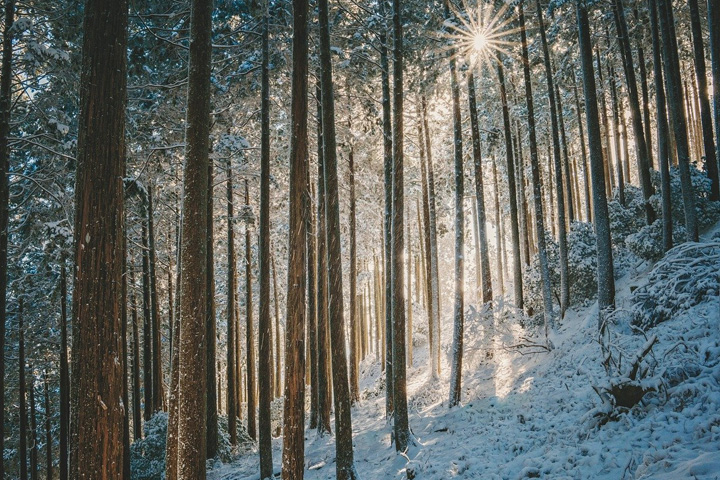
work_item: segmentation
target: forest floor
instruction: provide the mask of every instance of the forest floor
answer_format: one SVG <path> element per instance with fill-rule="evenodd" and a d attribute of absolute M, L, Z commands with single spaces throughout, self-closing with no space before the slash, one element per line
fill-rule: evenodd
<path fill-rule="evenodd" d="M 421 332 L 416 336 L 413 366 L 408 369 L 409 420 L 416 444 L 404 455 L 397 454 L 391 442 L 391 426 L 384 416 L 384 381 L 373 353 L 361 365 L 361 401 L 353 409 L 355 464 L 360 477 L 365 480 L 404 478 L 431 479 L 468 478 L 497 479 L 545 478 L 556 479 L 720 479 L 720 299 L 716 291 L 712 298 L 678 312 L 669 320 L 641 334 L 634 333 L 625 315 L 618 315 L 607 341 L 622 374 L 652 335 L 658 339 L 645 363 L 649 370 L 643 384 L 657 388 L 631 410 L 616 411 L 608 423 L 607 406 L 593 388 L 608 384 L 610 378 L 602 364 L 604 358 L 597 336 L 597 304 L 570 310 L 551 334 L 552 350 L 524 346 L 534 330 L 522 328 L 506 316 L 470 315 L 466 323 L 461 406 L 451 409 L 447 406 L 452 327 L 446 299 L 442 349 L 442 373 L 438 380 L 429 376 L 427 343 Z M 307 431 L 305 479 L 335 479 L 334 438 Z M 229 464 L 215 466 L 208 478 L 215 480 L 258 479 L 257 450 L 250 449 Z M 626 313 L 631 307 L 633 290 L 646 283 L 653 265 L 642 264 L 617 282 L 617 310 Z M 276 471 L 281 469 L 281 442 L 280 438 L 273 440 Z M 704 239 L 717 238 L 717 225 Z"/>

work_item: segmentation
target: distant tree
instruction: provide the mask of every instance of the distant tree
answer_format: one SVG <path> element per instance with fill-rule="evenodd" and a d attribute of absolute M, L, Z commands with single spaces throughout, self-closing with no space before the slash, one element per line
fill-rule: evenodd
<path fill-rule="evenodd" d="M 236 320 L 235 315 L 235 300 L 236 288 L 235 279 L 236 275 L 234 225 L 233 184 L 231 162 L 228 158 L 227 167 L 227 185 L 226 189 L 227 203 L 227 297 L 226 311 L 227 319 L 227 343 L 226 396 L 228 423 L 228 431 L 231 445 L 235 445 L 237 441 L 237 428 L 238 406 L 236 402 L 237 397 L 234 391 L 236 387 L 236 367 L 235 346 L 237 342 L 235 327 Z"/>
<path fill-rule="evenodd" d="M 84 15 L 81 83 L 75 204 L 75 264 L 73 306 L 72 428 L 70 454 L 70 478 L 121 478 L 123 469 L 123 373 L 121 323 L 122 266 L 124 259 L 124 193 L 123 180 L 125 157 L 126 54 L 128 11 L 128 1 L 108 2 L 89 0 L 85 5 Z"/>

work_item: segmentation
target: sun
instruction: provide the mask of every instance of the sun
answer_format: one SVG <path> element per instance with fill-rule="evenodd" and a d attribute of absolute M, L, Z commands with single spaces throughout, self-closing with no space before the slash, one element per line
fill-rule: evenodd
<path fill-rule="evenodd" d="M 456 58 L 463 60 L 473 66 L 484 66 L 495 61 L 500 53 L 512 56 L 511 47 L 517 43 L 509 40 L 508 36 L 520 30 L 511 26 L 512 17 L 507 13 L 511 3 L 504 2 L 502 7 L 495 11 L 492 5 L 484 2 L 484 0 L 477 0 L 477 5 L 468 5 L 469 0 L 462 0 L 462 10 L 451 7 L 455 18 L 446 20 L 445 25 L 448 29 L 445 35 L 451 42 L 448 48 Z"/>

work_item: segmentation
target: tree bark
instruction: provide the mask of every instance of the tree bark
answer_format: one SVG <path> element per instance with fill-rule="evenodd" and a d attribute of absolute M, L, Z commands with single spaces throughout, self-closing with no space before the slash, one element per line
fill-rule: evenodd
<path fill-rule="evenodd" d="M 209 159 L 208 164 L 207 222 L 207 228 L 206 232 L 207 240 L 206 260 L 207 270 L 206 285 L 207 295 L 206 316 L 207 314 L 206 327 L 207 357 L 206 358 L 207 368 L 206 432 L 207 444 L 207 459 L 213 458 L 217 455 L 218 445 L 218 422 L 217 399 L 219 393 L 217 389 L 216 350 L 216 319 L 214 261 L 214 232 L 213 219 L 214 203 L 213 199 L 214 187 L 214 171 L 213 160 Z"/>
<path fill-rule="evenodd" d="M 340 217 L 337 166 L 334 103 L 328 10 L 328 0 L 320 0 L 318 4 L 320 33 L 320 59 L 322 102 L 323 144 L 326 202 L 328 281 L 328 322 L 330 327 L 335 418 L 336 452 L 336 472 L 338 480 L 351 480 L 357 477 L 353 457 L 351 416 L 344 328 L 343 295 L 340 232 Z"/>
<path fill-rule="evenodd" d="M 328 345 L 329 330 L 328 325 L 328 279 L 327 246 L 326 205 L 325 176 L 323 145 L 324 134 L 322 130 L 322 108 L 321 101 L 322 95 L 321 90 L 318 86 L 316 96 L 318 103 L 318 234 L 318 287 L 317 291 L 318 299 L 318 326 L 317 339 L 318 369 L 318 430 L 321 435 L 331 432 L 330 419 L 331 400 L 330 381 L 330 363 Z"/>
<path fill-rule="evenodd" d="M 476 267 L 480 270 L 481 284 L 481 301 L 484 303 L 491 302 L 493 294 L 489 260 L 486 227 L 485 199 L 483 181 L 482 157 L 481 150 L 477 108 L 476 104 L 475 83 L 474 75 L 471 73 L 468 78 L 469 112 L 471 119 L 471 124 L 474 166 L 475 188 L 475 199 L 477 207 L 477 235 L 479 246 L 480 265 Z"/>
<path fill-rule="evenodd" d="M 246 347 L 246 371 L 247 425 L 248 435 L 257 441 L 257 390 L 255 336 L 255 327 L 253 319 L 252 269 L 252 256 L 250 227 L 247 223 L 245 226 L 245 256 L 244 260 L 245 268 L 245 285 Z M 245 198 L 245 205 L 247 209 L 250 205 L 249 186 L 248 181 L 246 178 L 244 182 Z"/>
<path fill-rule="evenodd" d="M 17 320 L 18 322 L 18 388 L 19 420 L 19 442 L 18 451 L 20 467 L 19 470 L 20 480 L 28 480 L 27 449 L 27 433 L 28 428 L 27 424 L 26 387 L 26 376 L 24 332 L 23 311 L 23 297 L 19 297 L 18 302 Z"/>
<path fill-rule="evenodd" d="M 569 303 L 568 255 L 566 212 L 565 204 L 566 196 L 563 190 L 563 175 L 558 117 L 563 114 L 557 110 L 553 73 L 545 30 L 540 0 L 536 0 L 536 4 L 545 69 L 550 110 L 553 153 L 558 219 L 558 235 L 560 278 L 560 318 L 563 318 Z M 526 97 L 529 106 L 532 102 L 532 94 L 528 93 L 530 86 L 528 78 L 526 76 Z M 546 312 L 546 318 L 552 326 L 553 318 L 552 305 L 550 310 Z M 528 107 L 529 121 L 534 122 L 534 118 L 530 117 L 533 109 Z M 567 198 L 569 206 L 571 199 Z M 568 197 L 571 189 L 568 189 Z"/>
<path fill-rule="evenodd" d="M 237 398 L 235 391 L 237 383 L 235 366 L 237 362 L 235 354 L 237 340 L 235 328 L 235 294 L 237 287 L 235 283 L 236 273 L 234 224 L 233 183 L 231 162 L 228 158 L 227 165 L 227 185 L 226 189 L 227 207 L 227 302 L 226 310 L 227 320 L 227 365 L 226 374 L 227 378 L 226 389 L 226 395 L 228 422 L 228 431 L 231 446 L 237 444 L 237 411 L 239 406 L 236 402 Z"/>
<path fill-rule="evenodd" d="M 646 222 L 649 226 L 654 222 L 656 215 L 649 201 L 654 192 L 650 177 L 651 165 L 648 154 L 648 148 L 644 131 L 635 71 L 635 66 L 633 60 L 623 0 L 614 0 L 614 16 L 623 65 L 624 69 L 633 129 L 638 176 L 643 194 Z"/>
<path fill-rule="evenodd" d="M 305 328 L 305 296 L 306 230 L 305 226 L 306 214 L 304 210 L 307 204 L 301 196 L 307 195 L 308 161 L 308 131 L 307 127 L 308 105 L 307 97 L 308 81 L 308 0 L 293 0 L 293 17 L 291 111 L 290 163 L 288 283 L 285 334 L 285 370 L 282 472 L 283 480 L 302 480 L 304 472 L 304 441 L 305 361 L 304 350 Z"/>
<path fill-rule="evenodd" d="M 139 332 L 138 318 L 136 300 L 134 291 L 130 291 L 130 302 L 132 329 L 132 352 L 133 362 L 132 367 L 133 403 L 132 407 L 133 423 L 133 437 L 134 441 L 142 438 L 142 422 L 141 411 L 140 388 L 140 365 Z M 134 276 L 131 270 L 129 272 L 129 284 L 133 289 L 135 285 Z"/>
<path fill-rule="evenodd" d="M 258 376 L 259 386 L 259 415 L 258 420 L 259 432 L 260 479 L 273 476 L 271 425 L 271 404 L 273 397 L 272 327 L 270 313 L 270 114 L 269 63 L 269 1 L 264 6 L 262 33 L 262 68 L 261 91 L 261 163 L 260 186 L 260 220 L 258 265 L 259 269 L 259 312 L 258 316 L 259 354 Z"/>
<path fill-rule="evenodd" d="M 141 251 L 142 261 L 143 333 L 143 381 L 144 403 L 144 419 L 146 422 L 150 420 L 154 412 L 153 389 L 153 374 L 154 370 L 153 365 L 154 358 L 152 354 L 153 344 L 154 346 L 153 336 L 154 324 L 152 316 L 150 288 L 149 247 L 147 220 L 143 219 L 141 229 L 142 253 Z"/>
<path fill-rule="evenodd" d="M 698 238 L 698 228 L 695 207 L 695 202 L 690 170 L 690 156 L 685 115 L 682 98 L 683 93 L 682 88 L 676 36 L 675 36 L 672 6 L 667 0 L 658 0 L 659 24 L 659 29 L 662 34 L 664 77 L 668 103 L 669 116 L 675 136 L 677 157 L 681 180 L 681 185 L 685 217 L 685 225 L 687 232 L 687 240 L 696 242 Z"/>
<path fill-rule="evenodd" d="M 209 182 L 208 174 L 209 162 L 211 48 L 212 18 L 212 0 L 192 0 L 191 13 L 186 141 L 186 158 L 184 170 L 181 243 L 182 257 L 180 316 L 182 326 L 179 339 L 178 426 L 177 475 L 179 480 L 203 480 L 206 476 L 206 420 L 207 384 L 207 343 L 214 340 L 206 338 L 207 334 L 207 240 L 208 222 L 207 213 Z"/>
<path fill-rule="evenodd" d="M 67 280 L 64 262 L 61 267 L 60 290 L 60 307 L 61 311 L 60 320 L 61 339 L 60 354 L 60 403 L 59 454 L 60 480 L 68 480 L 69 466 L 68 446 L 70 427 L 70 383 L 68 353 L 67 316 Z"/>
<path fill-rule="evenodd" d="M 163 402 L 161 339 L 160 331 L 161 325 L 160 319 L 156 275 L 156 255 L 155 234 L 153 214 L 153 191 L 152 186 L 150 183 L 147 188 L 147 208 L 146 213 L 147 217 L 148 239 L 148 260 L 149 286 L 152 329 L 152 389 L 153 413 L 162 410 Z"/>
<path fill-rule="evenodd" d="M 670 153 L 669 144 L 669 127 L 667 119 L 665 89 L 663 78 L 662 63 L 657 11 L 657 5 L 655 0 L 647 0 L 648 9 L 650 18 L 650 25 L 652 41 L 655 95 L 656 105 L 658 149 L 658 160 L 661 176 L 661 193 L 663 236 L 663 248 L 665 252 L 673 247 L 673 224 L 671 206 L 671 196 L 669 162 Z"/>
<path fill-rule="evenodd" d="M 578 130 L 580 138 L 581 148 L 581 155 L 583 174 L 585 209 L 585 220 L 588 222 L 592 222 L 592 208 L 590 190 L 590 178 L 588 168 L 588 163 L 585 136 L 585 132 L 582 121 L 582 115 L 578 91 L 577 82 L 574 73 L 572 77 L 577 120 L 578 120 Z"/>
<path fill-rule="evenodd" d="M 712 115 L 708 95 L 707 77 L 702 29 L 698 4 L 698 0 L 688 0 L 690 11 L 690 19 L 693 42 L 694 61 L 697 80 L 697 87 L 699 99 L 702 128 L 702 137 L 705 155 L 705 163 L 708 175 L 711 182 L 710 200 L 717 201 L 720 197 L 720 181 L 718 177 L 718 162 L 715 149 L 715 141 L 713 135 Z M 711 8 L 708 12 L 708 17 L 710 17 Z"/>
<path fill-rule="evenodd" d="M 124 190 L 122 181 L 125 159 L 126 56 L 128 5 L 126 1 L 108 2 L 89 0 L 84 9 L 83 43 L 75 204 L 75 265 L 73 307 L 73 335 L 72 418 L 70 478 L 120 478 L 123 473 L 123 431 L 124 409 L 122 404 L 123 380 L 122 344 L 121 306 L 124 222 Z"/>
<path fill-rule="evenodd" d="M 707 3 L 708 28 L 709 32 L 709 46 L 711 54 L 711 66 L 713 90 L 713 115 L 715 122 L 715 137 L 716 159 L 720 164 L 720 7 L 715 0 L 708 0 Z"/>
<path fill-rule="evenodd" d="M 590 35 L 590 27 L 584 0 L 577 0 L 576 7 L 580 55 L 582 65 L 585 100 L 585 104 L 593 195 L 593 216 L 595 220 L 595 227 L 597 247 L 598 306 L 601 313 L 598 319 L 598 330 L 603 327 L 602 311 L 614 307 L 614 299 L 615 289 L 614 285 L 612 249 L 605 183 L 599 116 Z"/>
<path fill-rule="evenodd" d="M 358 371 L 359 354 L 355 340 L 358 336 L 358 324 L 356 299 L 357 291 L 357 259 L 356 236 L 356 211 L 355 188 L 355 177 L 354 154 L 352 145 L 349 152 L 349 251 L 350 269 L 349 276 L 350 289 L 349 302 L 350 335 L 351 341 L 349 342 L 350 350 L 349 354 L 350 376 L 350 398 L 352 403 L 359 401 Z"/>
<path fill-rule="evenodd" d="M 0 352 L 5 352 L 5 344 L 7 312 L 8 254 L 9 189 L 9 158 L 10 152 L 8 147 L 10 127 L 12 94 L 12 71 L 13 31 L 15 4 L 15 0 L 5 0 L 5 14 L 2 46 L 3 46 L 2 62 L 0 80 Z M 5 424 L 5 396 L 0 394 L 0 452 L 4 452 Z M 6 387 L 5 374 L 5 360 L 4 353 L 0 355 L 0 391 L 5 392 Z M 5 462 L 1 462 L 0 467 L 0 478 L 4 478 Z"/>
<path fill-rule="evenodd" d="M 53 476 L 52 433 L 52 421 L 49 391 L 49 380 L 47 372 L 46 370 L 44 373 L 44 398 L 45 420 L 45 442 L 46 464 L 46 480 L 52 480 Z"/>

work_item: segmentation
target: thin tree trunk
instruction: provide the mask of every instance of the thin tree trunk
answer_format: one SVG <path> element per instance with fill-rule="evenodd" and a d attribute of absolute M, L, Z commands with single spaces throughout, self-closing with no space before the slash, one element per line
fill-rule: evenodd
<path fill-rule="evenodd" d="M 455 274 L 454 297 L 454 318 L 453 351 L 451 367 L 449 402 L 449 407 L 455 406 L 460 402 L 462 370 L 464 318 L 464 210 L 463 206 L 464 188 L 462 130 L 455 50 L 451 48 L 449 53 L 450 57 L 450 70 L 452 101 L 454 141 L 455 213 L 455 243 L 454 262 Z M 450 12 L 448 0 L 445 0 L 445 16 L 450 22 Z M 519 245 L 516 260 L 519 266 Z M 509 168 L 509 175 L 514 175 L 514 170 Z"/>
<path fill-rule="evenodd" d="M 576 4 L 580 55 L 582 65 L 585 97 L 585 104 L 593 195 L 593 216 L 595 220 L 595 227 L 597 247 L 598 303 L 600 312 L 614 306 L 615 287 L 614 286 L 612 249 L 605 184 L 600 127 L 595 79 L 593 68 L 592 49 L 590 37 L 590 27 L 587 14 L 583 0 L 579 0 Z M 601 312 L 598 319 L 598 330 L 603 327 L 603 316 Z"/>
<path fill-rule="evenodd" d="M 720 7 L 715 0 L 708 0 L 707 3 L 708 28 L 709 32 L 709 47 L 711 54 L 711 64 L 713 92 L 713 115 L 715 122 L 715 135 L 716 159 L 720 169 Z"/>
<path fill-rule="evenodd" d="M 123 361 L 116 361 L 122 356 L 122 279 L 124 255 L 124 192 L 122 179 L 125 168 L 125 114 L 127 75 L 126 60 L 128 1 L 108 2 L 89 0 L 85 5 L 76 180 L 76 209 L 74 229 L 75 245 L 75 266 L 73 304 L 73 363 L 71 456 L 70 467 L 72 478 L 118 478 L 122 477 L 124 452 Z"/>
<path fill-rule="evenodd" d="M 179 357 L 177 459 L 177 480 L 203 480 L 206 476 L 206 416 L 198 413 L 206 411 L 207 393 L 207 342 L 215 340 L 207 338 L 207 270 L 207 238 L 208 224 L 207 212 L 209 184 L 208 172 L 209 166 L 210 101 L 212 2 L 208 0 L 193 0 L 191 7 L 187 119 L 186 138 L 186 159 L 184 168 L 181 245 L 182 270 L 181 281 L 180 317 L 182 326 L 179 341 Z"/>
<path fill-rule="evenodd" d="M 149 252 L 149 245 L 148 232 L 146 220 L 143 220 L 141 226 L 142 254 L 142 296 L 143 300 L 142 304 L 143 308 L 143 380 L 144 402 L 144 419 L 146 422 L 150 420 L 154 412 L 153 389 L 153 362 L 154 358 L 152 354 L 153 340 L 153 325 L 151 305 L 150 285 Z"/>
<path fill-rule="evenodd" d="M 20 480 L 28 480 L 27 449 L 27 438 L 28 434 L 26 398 L 26 376 L 25 353 L 23 311 L 23 296 L 18 299 L 18 310 L 17 314 L 18 328 L 18 388 L 19 418 L 19 457 L 20 467 L 19 471 L 20 475 Z"/>
<path fill-rule="evenodd" d="M 331 432 L 330 422 L 331 396 L 329 375 L 330 367 L 329 352 L 327 348 L 329 335 L 328 322 L 328 280 L 327 247 L 325 178 L 323 144 L 324 134 L 322 128 L 322 119 L 321 90 L 318 86 L 316 96 L 318 103 L 318 234 L 318 328 L 317 340 L 318 368 L 318 430 L 321 435 Z"/>
<path fill-rule="evenodd" d="M 651 127 L 651 122 L 649 100 L 649 93 L 645 55 L 643 45 L 643 32 L 647 30 L 647 25 L 644 18 L 640 18 L 639 10 L 636 6 L 633 10 L 633 14 L 640 28 L 636 28 L 636 47 L 638 58 L 638 62 L 641 85 L 641 89 L 645 138 L 647 148 L 648 168 L 653 170 L 654 166 Z"/>
<path fill-rule="evenodd" d="M 308 163 L 308 131 L 307 127 L 308 105 L 307 97 L 308 83 L 308 0 L 293 0 L 293 16 L 291 113 L 289 218 L 289 241 L 287 299 L 285 334 L 285 371 L 282 470 L 282 480 L 302 480 L 304 472 L 304 414 L 305 386 L 304 382 L 305 360 L 303 344 L 305 335 L 305 297 L 306 231 L 305 227 L 307 202 L 301 197 L 307 195 Z"/>
<path fill-rule="evenodd" d="M 576 217 L 575 196 L 577 189 L 573 187 L 573 179 L 577 182 L 577 176 L 572 172 L 571 162 L 568 150 L 563 109 L 559 85 L 555 82 L 555 93 L 558 116 L 558 123 L 559 127 L 562 152 L 565 194 L 567 218 L 567 227 L 569 231 Z"/>
<path fill-rule="evenodd" d="M 612 166 L 612 158 L 613 152 L 611 146 L 610 133 L 610 129 L 608 120 L 606 100 L 606 92 L 603 80 L 603 75 L 600 61 L 599 44 L 595 50 L 595 54 L 599 84 L 601 90 L 600 93 L 601 107 L 604 142 L 604 158 L 606 159 L 603 166 L 606 189 L 606 197 L 612 197 L 612 193 L 614 182 L 611 172 Z"/>
<path fill-rule="evenodd" d="M 682 103 L 682 89 L 679 62 L 677 56 L 678 52 L 672 13 L 672 5 L 666 0 L 658 0 L 659 20 L 659 29 L 662 34 L 664 77 L 668 103 L 669 115 L 675 136 L 678 163 L 680 172 L 685 218 L 685 225 L 687 232 L 687 241 L 698 241 L 698 228 L 696 216 L 694 195 L 690 172 L 690 155 L 687 135 L 685 114 Z"/>
<path fill-rule="evenodd" d="M 69 471 L 69 455 L 68 447 L 70 427 L 70 383 L 68 353 L 67 316 L 67 284 L 66 269 L 64 263 L 61 267 L 60 288 L 60 307 L 61 311 L 60 320 L 61 339 L 60 354 L 60 403 L 59 454 L 60 480 L 67 480 Z"/>
<path fill-rule="evenodd" d="M 648 9 L 650 18 L 650 25 L 652 40 L 654 79 L 657 121 L 658 157 L 661 176 L 661 192 L 663 235 L 663 250 L 667 251 L 672 248 L 673 244 L 672 232 L 673 228 L 671 205 L 671 196 L 669 162 L 669 127 L 667 118 L 665 90 L 662 67 L 661 49 L 658 26 L 657 5 L 655 0 L 647 0 Z"/>
<path fill-rule="evenodd" d="M 46 473 L 46 480 L 52 480 L 53 476 L 52 435 L 52 426 L 50 409 L 49 382 L 47 371 L 44 371 L 44 380 L 43 384 L 44 388 L 44 399 L 45 421 L 45 433 Z"/>
<path fill-rule="evenodd" d="M 272 446 L 271 407 L 273 392 L 272 325 L 270 313 L 270 143 L 269 37 L 269 1 L 264 6 L 262 33 L 261 125 L 261 152 L 259 242 L 258 248 L 259 286 L 259 308 L 258 321 L 259 355 L 258 375 L 259 387 L 259 437 L 260 479 L 273 476 Z M 307 225 L 307 219 L 303 217 L 303 222 Z"/>
<path fill-rule="evenodd" d="M 630 43 L 623 0 L 614 0 L 614 16 L 622 60 L 624 69 L 634 137 L 635 149 L 635 154 L 637 162 L 638 179 L 643 193 L 646 222 L 649 226 L 654 222 L 656 215 L 650 203 L 650 198 L 654 193 L 650 176 L 650 162 L 648 154 L 648 148 L 644 131 L 633 58 Z"/>
<path fill-rule="evenodd" d="M 152 340 L 152 389 L 153 413 L 162 410 L 163 400 L 162 365 L 159 307 L 156 276 L 156 255 L 153 211 L 153 190 L 150 183 L 147 188 L 147 208 L 146 213 L 147 217 L 148 237 L 148 262 L 149 285 Z"/>
<path fill-rule="evenodd" d="M 349 277 L 350 291 L 349 298 L 350 344 L 349 360 L 350 370 L 350 399 L 352 403 L 359 401 L 358 370 L 358 364 L 359 360 L 356 339 L 358 335 L 356 298 L 357 294 L 357 257 L 356 234 L 356 211 L 355 188 L 355 176 L 354 155 L 353 146 L 350 146 L 349 157 L 349 251 L 350 268 Z"/>
<path fill-rule="evenodd" d="M 429 233 L 430 287 L 433 308 L 432 312 L 434 332 L 432 335 L 435 349 L 431 356 L 431 364 L 432 376 L 435 380 L 439 376 L 441 368 L 440 355 L 441 338 L 440 333 L 440 309 L 439 278 L 437 232 L 434 176 L 433 172 L 432 153 L 428 121 L 426 96 L 422 95 L 421 99 L 424 139 L 427 162 L 428 206 Z"/>
<path fill-rule="evenodd" d="M 620 150 L 620 139 L 622 128 L 620 121 L 620 117 L 616 81 L 614 70 L 610 64 L 608 64 L 608 81 L 610 85 L 612 106 L 614 150 L 617 172 L 617 184 L 618 200 L 621 205 L 625 206 L 625 180 L 623 172 L 623 168 Z"/>
<path fill-rule="evenodd" d="M 357 476 L 353 459 L 352 430 L 350 409 L 351 405 L 348 378 L 344 327 L 342 269 L 341 260 L 340 219 L 336 147 L 334 100 L 333 88 L 329 21 L 327 0 L 320 0 L 318 4 L 320 32 L 320 51 L 324 168 L 324 179 L 326 194 L 327 251 L 328 271 L 328 322 L 330 327 L 335 418 L 336 456 L 336 473 L 338 480 L 354 480 Z"/>
<path fill-rule="evenodd" d="M 249 224 L 245 224 L 245 231 L 245 302 L 246 324 L 246 368 L 247 426 L 248 434 L 252 439 L 257 439 L 257 425 L 256 421 L 257 397 L 255 337 L 255 328 L 253 320 L 252 270 L 251 239 Z M 246 209 L 250 204 L 248 180 L 246 178 L 244 183 L 245 195 L 245 203 Z"/>
<path fill-rule="evenodd" d="M 235 294 L 237 287 L 235 282 L 236 276 L 234 222 L 235 224 L 233 197 L 233 185 L 231 161 L 227 160 L 227 186 L 226 190 L 227 206 L 227 302 L 226 310 L 227 320 L 227 388 L 226 395 L 228 422 L 228 431 L 231 445 L 235 445 L 237 441 L 237 411 L 239 406 L 236 401 L 237 397 L 235 391 L 237 382 L 236 377 L 236 346 L 238 333 L 235 329 Z"/>
<path fill-rule="evenodd" d="M 553 73 L 542 14 L 542 8 L 540 4 L 540 0 L 536 0 L 537 13 L 545 68 L 550 111 L 556 193 L 558 220 L 558 235 L 560 278 L 560 317 L 563 318 L 569 302 L 568 256 L 566 212 L 565 205 L 566 196 L 563 190 L 563 178 L 561 148 L 560 144 L 558 116 L 563 114 L 557 110 Z M 529 122 L 534 123 L 534 119 L 530 116 L 533 112 L 532 103 L 532 94 L 530 88 L 529 74 L 526 78 L 526 97 L 528 105 Z M 553 321 L 552 303 L 546 313 L 546 322 L 552 325 Z M 572 199 L 567 198 L 569 206 Z M 530 130 L 534 134 L 534 126 Z M 570 194 L 570 188 L 568 188 L 568 197 Z"/>
<path fill-rule="evenodd" d="M 282 396 L 282 377 L 281 368 L 282 362 L 280 337 L 281 338 L 279 303 L 277 284 L 277 274 L 275 266 L 275 255 L 270 253 L 271 266 L 272 270 L 274 303 L 275 337 L 275 358 L 276 358 L 274 379 L 275 385 L 275 397 L 278 398 Z M 314 295 L 315 281 L 314 270 L 315 268 L 314 261 L 311 261 L 311 256 L 314 260 L 314 247 L 313 238 L 311 233 L 313 224 L 312 211 L 309 211 L 309 216 L 307 241 L 308 243 L 308 302 L 309 320 L 315 320 L 316 312 Z M 310 346 L 315 344 L 311 339 Z M 311 356 L 313 355 L 311 350 Z"/>
<path fill-rule="evenodd" d="M 393 339 L 392 294 L 393 290 L 391 274 L 392 250 L 393 174 L 393 148 L 390 89 L 390 72 L 386 31 L 382 28 L 379 36 L 382 92 L 382 107 L 384 178 L 384 258 L 385 314 L 385 352 L 384 361 L 386 384 L 386 417 L 390 417 L 393 411 L 393 372 L 392 351 Z M 385 17 L 385 0 L 378 1 L 379 17 Z"/>
<path fill-rule="evenodd" d="M 28 390 L 28 400 L 30 408 L 30 467 L 30 480 L 38 480 L 38 469 L 37 424 L 36 415 L 35 392 L 34 369 L 32 363 L 29 364 L 30 378 L 30 382 Z"/>
<path fill-rule="evenodd" d="M 497 171 L 497 162 L 493 161 L 494 196 L 495 206 L 495 234 L 496 256 L 497 263 L 496 270 L 498 278 L 498 284 L 500 287 L 500 293 L 503 297 L 505 293 L 504 282 L 504 274 L 503 276 L 504 263 L 502 260 L 502 247 L 500 217 L 501 219 L 499 200 L 499 185 Z"/>
<path fill-rule="evenodd" d="M 698 4 L 698 0 L 688 0 L 690 11 L 690 17 L 693 42 L 694 62 L 697 81 L 697 89 L 699 94 L 700 112 L 702 124 L 702 137 L 705 155 L 705 163 L 711 184 L 710 200 L 717 201 L 720 197 L 720 181 L 718 177 L 718 162 L 715 150 L 715 141 L 713 135 L 712 115 L 708 95 L 707 77 L 703 41 L 703 37 Z M 709 19 L 712 8 L 709 8 L 708 13 Z"/>
<path fill-rule="evenodd" d="M 472 140 L 474 164 L 476 215 L 477 226 L 476 237 L 478 240 L 480 265 L 476 267 L 480 270 L 481 286 L 481 301 L 484 303 L 491 302 L 493 294 L 488 251 L 486 227 L 485 197 L 484 193 L 482 159 L 476 100 L 474 75 L 471 73 L 468 78 L 469 112 L 471 119 Z"/>
<path fill-rule="evenodd" d="M 434 298 L 432 294 L 432 275 L 430 255 L 431 255 L 430 238 L 430 224 L 428 184 L 425 149 L 426 145 L 424 139 L 422 110 L 419 101 L 417 107 L 418 126 L 417 124 L 421 174 L 422 202 L 422 219 L 423 229 L 422 240 L 424 247 L 425 282 L 423 288 L 425 289 L 426 307 L 428 323 L 428 331 L 430 366 L 430 376 L 435 375 L 436 369 L 435 360 L 436 358 L 434 354 L 435 350 L 434 321 L 436 317 L 435 310 Z"/>
<path fill-rule="evenodd" d="M 207 367 L 207 382 L 206 418 L 207 458 L 213 458 L 217 455 L 218 447 L 218 421 L 217 400 L 219 393 L 217 389 L 216 350 L 216 317 L 215 294 L 214 251 L 214 235 L 213 216 L 214 202 L 213 198 L 214 188 L 214 169 L 213 162 L 211 158 L 208 162 L 207 224 L 206 234 L 207 238 L 206 262 L 207 268 L 206 287 L 207 293 L 206 316 L 207 314 L 206 329 L 207 355 L 206 359 Z"/>
<path fill-rule="evenodd" d="M 7 312 L 8 251 L 9 192 L 9 150 L 8 146 L 9 140 L 12 94 L 12 64 L 15 0 L 5 0 L 5 13 L 2 45 L 3 49 L 0 79 L 0 352 L 5 352 L 5 344 Z M 5 424 L 5 396 L 0 394 L 0 452 L 4 452 Z M 5 380 L 5 360 L 4 353 L 0 355 L 0 391 L 4 392 L 7 386 Z M 0 478 L 4 478 L 5 462 L 1 462 L 0 467 Z M 65 478 L 67 478 L 67 468 L 65 468 Z"/>
<path fill-rule="evenodd" d="M 139 332 L 138 318 L 136 300 L 134 291 L 130 291 L 130 302 L 132 329 L 132 352 L 133 362 L 132 367 L 133 403 L 132 407 L 133 411 L 133 438 L 135 441 L 142 438 L 142 425 L 140 393 L 140 365 Z M 129 285 L 135 287 L 134 277 L 130 269 Z"/>
<path fill-rule="evenodd" d="M 518 7 L 519 15 L 519 22 L 521 38 L 523 65 L 527 109 L 528 113 L 528 124 L 531 162 L 536 215 L 535 216 L 538 252 L 540 263 L 545 313 L 544 317 L 546 334 L 549 326 L 552 326 L 554 316 L 551 292 L 550 278 L 546 247 L 542 214 L 542 195 L 540 185 L 540 177 L 535 124 L 533 98 L 531 83 L 530 70 L 524 14 L 522 4 Z"/>

